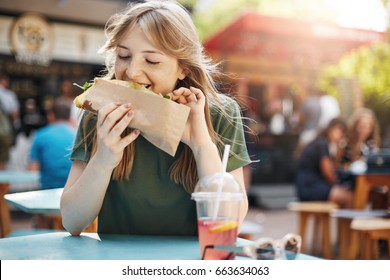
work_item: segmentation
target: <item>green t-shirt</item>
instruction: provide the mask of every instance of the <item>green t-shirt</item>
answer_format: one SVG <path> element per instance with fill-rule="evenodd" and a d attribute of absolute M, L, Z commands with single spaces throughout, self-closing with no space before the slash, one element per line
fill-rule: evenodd
<path fill-rule="evenodd" d="M 189 193 L 185 191 L 184 187 L 172 181 L 169 176 L 169 169 L 183 149 L 184 143 L 180 143 L 174 158 L 157 148 L 140 135 L 135 141 L 135 157 L 132 171 L 128 180 L 122 181 L 111 180 L 108 187 L 98 218 L 98 233 L 123 234 L 152 235 L 197 235 L 196 206 Z M 240 117 L 240 109 L 237 103 L 227 96 L 221 96 L 225 109 L 235 120 L 233 123 L 213 108 L 211 114 L 214 130 L 223 136 L 224 144 L 231 144 L 231 150 L 237 156 L 229 158 L 227 170 L 230 171 L 249 164 L 250 160 L 246 148 L 242 123 Z M 90 151 L 85 151 L 83 144 L 74 149 L 71 156 L 72 160 L 88 161 L 90 157 Z M 83 130 L 81 125 L 76 138 L 76 144 L 82 139 Z M 219 151 L 222 156 L 224 147 L 220 146 Z"/>

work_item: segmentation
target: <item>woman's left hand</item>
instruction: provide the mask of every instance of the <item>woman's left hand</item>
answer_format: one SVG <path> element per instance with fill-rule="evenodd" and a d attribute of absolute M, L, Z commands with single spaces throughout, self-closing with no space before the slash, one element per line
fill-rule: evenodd
<path fill-rule="evenodd" d="M 197 146 L 201 146 L 204 141 L 210 138 L 207 127 L 205 117 L 204 111 L 205 103 L 205 95 L 200 89 L 192 87 L 188 88 L 182 87 L 168 94 L 172 100 L 178 103 L 183 104 L 191 108 L 190 114 L 188 119 L 186 128 L 183 134 L 181 141 L 186 144 L 192 148 Z"/>

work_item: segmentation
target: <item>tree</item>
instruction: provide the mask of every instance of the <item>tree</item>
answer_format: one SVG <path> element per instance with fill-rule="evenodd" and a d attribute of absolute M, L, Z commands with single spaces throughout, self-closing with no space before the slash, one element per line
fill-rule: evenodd
<path fill-rule="evenodd" d="M 318 0 L 314 1 L 310 0 L 291 0 L 287 1 L 283 0 L 275 0 L 271 1 L 267 0 L 216 0 L 212 1 L 208 1 L 208 5 L 199 7 L 194 9 L 193 18 L 201 38 L 204 39 L 213 34 L 234 20 L 239 14 L 248 9 L 257 11 L 262 14 L 281 17 L 291 17 L 320 20 L 330 22 L 335 22 L 335 14 L 331 7 L 326 4 L 326 0 Z"/>
<path fill-rule="evenodd" d="M 388 121 L 390 117 L 390 47 L 388 43 L 379 43 L 369 47 L 362 47 L 354 52 L 343 57 L 338 64 L 328 66 L 324 68 L 320 82 L 320 87 L 325 91 L 335 96 L 340 99 L 341 93 L 337 83 L 342 79 L 354 79 L 358 80 L 363 96 L 363 105 L 374 110 L 379 120 L 383 133 L 388 129 Z"/>

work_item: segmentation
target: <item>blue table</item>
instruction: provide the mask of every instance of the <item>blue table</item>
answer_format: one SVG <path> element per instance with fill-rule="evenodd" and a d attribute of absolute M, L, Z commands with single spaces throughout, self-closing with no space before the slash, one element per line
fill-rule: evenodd
<path fill-rule="evenodd" d="M 55 232 L 43 234 L 0 239 L 0 259 L 5 260 L 28 259 L 41 259 L 48 260 L 52 259 L 63 260 L 172 260 L 176 259 L 185 260 L 195 260 L 200 259 L 199 245 L 197 237 L 189 236 L 145 236 L 123 235 L 108 235 L 92 233 L 82 233 L 81 236 L 75 237 L 66 232 Z M 254 242 L 243 239 L 238 239 L 237 246 L 252 244 Z M 304 260 L 313 260 L 318 258 L 311 257 L 303 254 L 299 254 L 297 259 Z"/>
<path fill-rule="evenodd" d="M 0 182 L 1 184 L 6 183 L 8 184 L 13 183 L 39 183 L 39 172 L 35 171 L 21 171 L 5 170 L 1 170 L 0 173 Z"/>
<path fill-rule="evenodd" d="M 8 206 L 3 197 L 8 193 L 10 184 L 15 183 L 34 183 L 38 184 L 39 178 L 39 172 L 27 171 L 17 171 L 1 170 L 0 173 L 0 236 L 3 237 L 7 235 L 11 231 L 9 207 Z"/>
<path fill-rule="evenodd" d="M 55 189 L 39 190 L 33 191 L 16 193 L 8 194 L 4 195 L 5 201 L 11 205 L 27 213 L 36 214 L 43 214 L 47 215 L 60 213 L 60 199 L 64 188 L 57 188 Z"/>

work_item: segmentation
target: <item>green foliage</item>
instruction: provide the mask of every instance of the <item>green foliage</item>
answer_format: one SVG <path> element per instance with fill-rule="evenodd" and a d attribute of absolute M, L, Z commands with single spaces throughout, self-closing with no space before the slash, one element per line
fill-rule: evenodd
<path fill-rule="evenodd" d="M 340 60 L 338 64 L 329 66 L 324 68 L 320 86 L 323 90 L 335 96 L 340 99 L 341 95 L 337 86 L 339 81 L 344 78 L 349 79 L 358 79 L 362 92 L 364 106 L 372 109 L 376 115 L 383 133 L 384 133 L 388 127 L 390 115 L 390 46 L 386 43 L 381 43 L 368 47 L 363 47 L 347 55 Z"/>
<path fill-rule="evenodd" d="M 343 57 L 337 65 L 328 66 L 324 68 L 322 78 L 320 83 L 320 87 L 331 94 L 337 96 L 339 95 L 337 84 L 338 79 L 343 78 L 351 79 L 358 78 L 363 94 L 364 100 L 373 99 L 383 100 L 383 99 L 390 98 L 389 94 L 390 88 L 390 46 L 385 43 L 379 43 L 369 47 L 362 47 L 355 51 Z"/>
<path fill-rule="evenodd" d="M 326 0 L 288 0 L 290 1 L 282 0 L 213 0 L 206 8 L 194 9 L 193 18 L 201 39 L 204 39 L 225 27 L 237 17 L 241 13 L 245 10 L 253 10 L 266 15 L 291 18 L 292 17 L 304 19 L 313 19 L 331 22 L 335 22 L 336 15 L 333 9 L 327 5 Z M 181 2 L 186 2 L 185 0 Z"/>
<path fill-rule="evenodd" d="M 200 10 L 195 11 L 193 15 L 194 22 L 198 30 L 201 39 L 204 39 L 213 34 L 227 25 L 237 17 L 243 10 L 256 8 L 258 0 L 214 0 L 207 8 Z"/>

